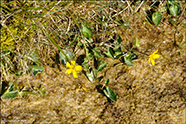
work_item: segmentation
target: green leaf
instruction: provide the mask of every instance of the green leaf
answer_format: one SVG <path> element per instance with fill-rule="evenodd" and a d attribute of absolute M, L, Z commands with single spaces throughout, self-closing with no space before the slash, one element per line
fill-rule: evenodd
<path fill-rule="evenodd" d="M 77 46 L 82 46 L 83 45 L 81 41 L 80 40 L 77 44 Z"/>
<path fill-rule="evenodd" d="M 34 52 L 32 52 L 31 57 L 36 64 L 39 65 L 39 59 L 38 55 Z"/>
<path fill-rule="evenodd" d="M 99 58 L 101 57 L 100 53 L 93 49 L 92 49 L 95 56 Z"/>
<path fill-rule="evenodd" d="M 46 89 L 44 88 L 42 88 L 41 92 L 41 96 L 44 97 L 46 92 Z"/>
<path fill-rule="evenodd" d="M 115 46 L 114 49 L 115 52 L 121 52 L 121 47 L 119 46 Z"/>
<path fill-rule="evenodd" d="M 14 84 L 11 82 L 10 81 L 9 86 L 7 90 L 9 91 L 13 89 Z"/>
<path fill-rule="evenodd" d="M 95 53 L 91 52 L 87 54 L 87 59 L 90 60 L 91 60 L 94 55 L 94 54 Z"/>
<path fill-rule="evenodd" d="M 101 52 L 100 47 L 94 47 L 94 51 L 95 50 L 100 53 Z"/>
<path fill-rule="evenodd" d="M 64 64 L 65 65 L 68 62 L 68 58 L 70 59 L 69 61 L 72 60 L 75 58 L 74 54 L 71 51 L 67 50 L 64 49 L 62 50 L 66 54 L 66 56 L 60 51 L 60 54 L 59 55 L 60 55 L 60 59 L 63 65 Z M 66 57 L 66 56 L 68 56 Z M 68 57 L 68 58 L 67 58 Z"/>
<path fill-rule="evenodd" d="M 174 1 L 176 0 L 168 0 L 167 3 L 169 6 L 172 5 L 177 5 L 178 7 L 178 4 Z"/>
<path fill-rule="evenodd" d="M 136 59 L 137 59 L 137 55 L 136 54 L 132 54 L 130 58 L 131 60 Z"/>
<path fill-rule="evenodd" d="M 27 94 L 37 95 L 37 93 L 35 93 L 27 91 L 23 91 L 22 93 Z"/>
<path fill-rule="evenodd" d="M 105 95 L 113 101 L 115 101 L 116 103 L 117 99 L 116 94 L 114 92 L 110 87 L 106 87 L 106 90 L 103 90 Z"/>
<path fill-rule="evenodd" d="M 97 69 L 98 72 L 103 70 L 107 65 L 106 61 L 105 63 L 100 63 L 100 64 Z M 104 60 L 103 59 L 103 61 L 104 61 Z"/>
<path fill-rule="evenodd" d="M 124 23 L 124 28 L 128 28 L 129 26 L 129 21 L 128 21 Z"/>
<path fill-rule="evenodd" d="M 129 58 L 131 57 L 124 56 L 124 60 L 127 65 L 132 66 L 133 66 L 133 63 L 131 59 Z"/>
<path fill-rule="evenodd" d="M 180 42 L 179 47 L 183 46 L 186 42 L 186 41 L 185 41 L 181 43 Z"/>
<path fill-rule="evenodd" d="M 35 75 L 39 72 L 43 72 L 44 68 L 41 66 L 33 65 L 29 66 L 32 68 L 33 72 L 34 76 Z"/>
<path fill-rule="evenodd" d="M 2 95 L 2 98 L 11 98 L 12 99 L 16 97 L 18 93 L 18 90 L 12 90 L 14 91 L 7 92 Z"/>
<path fill-rule="evenodd" d="M 97 71 L 95 69 L 93 74 L 93 70 L 89 73 L 90 72 L 86 72 L 86 74 L 88 78 L 91 82 L 95 81 L 95 80 L 97 76 Z"/>
<path fill-rule="evenodd" d="M 86 52 L 86 58 L 88 61 L 92 59 L 91 58 L 95 55 L 94 54 L 93 52 L 89 52 L 89 49 L 87 48 L 85 48 Z"/>
<path fill-rule="evenodd" d="M 130 53 L 129 51 L 126 56 L 124 56 L 130 58 L 132 55 L 131 51 Z"/>
<path fill-rule="evenodd" d="M 88 64 L 86 64 L 82 66 L 85 68 L 88 69 L 90 68 L 90 65 Z"/>
<path fill-rule="evenodd" d="M 124 53 L 125 52 L 120 51 L 122 52 L 115 52 L 114 57 L 114 58 L 118 58 L 122 56 Z"/>
<path fill-rule="evenodd" d="M 22 97 L 26 94 L 24 92 L 26 91 L 26 87 L 24 87 L 21 91 L 20 93 L 19 91 L 19 95 Z"/>
<path fill-rule="evenodd" d="M 89 69 L 90 67 L 90 65 L 88 63 L 88 59 L 87 60 L 86 58 L 82 64 L 84 68 Z M 86 63 L 88 64 L 85 64 Z"/>
<path fill-rule="evenodd" d="M 161 21 L 162 17 L 161 13 L 157 11 L 158 12 L 153 13 L 152 18 L 153 23 L 157 26 Z"/>
<path fill-rule="evenodd" d="M 135 38 L 134 44 L 137 48 L 138 47 L 140 46 L 138 38 Z"/>
<path fill-rule="evenodd" d="M 114 58 L 114 56 L 112 51 L 110 47 L 107 49 L 107 52 L 104 51 L 104 52 L 107 56 L 112 58 L 113 60 Z"/>
<path fill-rule="evenodd" d="M 108 78 L 105 82 L 104 80 L 104 84 L 108 85 L 109 84 L 109 80 Z"/>
<path fill-rule="evenodd" d="M 168 0 L 167 3 L 172 5 L 176 4 L 174 0 Z"/>
<path fill-rule="evenodd" d="M 78 88 L 81 88 L 81 86 L 82 85 L 78 84 Z"/>
<path fill-rule="evenodd" d="M 171 15 L 175 16 L 179 13 L 180 9 L 181 8 L 177 5 L 172 5 L 169 7 L 169 11 Z"/>
<path fill-rule="evenodd" d="M 118 43 L 120 44 L 122 41 L 121 37 L 119 37 L 121 36 L 117 34 L 116 37 Z"/>
<path fill-rule="evenodd" d="M 12 89 L 14 85 L 14 84 L 10 82 L 9 85 L 8 89 L 6 90 L 2 96 L 2 98 L 11 98 L 12 99 L 16 97 L 18 93 L 18 90 L 9 91 L 11 90 L 12 90 Z"/>
<path fill-rule="evenodd" d="M 94 42 L 92 38 L 89 38 L 90 43 L 93 43 Z"/>
<path fill-rule="evenodd" d="M 33 88 L 34 90 L 38 90 L 40 88 L 34 87 Z"/>
<path fill-rule="evenodd" d="M 44 69 L 43 66 L 31 65 L 32 70 L 38 72 L 43 72 Z"/>
<path fill-rule="evenodd" d="M 92 30 L 88 27 L 83 24 L 82 25 L 82 33 L 87 39 L 88 37 L 88 39 L 92 37 Z"/>

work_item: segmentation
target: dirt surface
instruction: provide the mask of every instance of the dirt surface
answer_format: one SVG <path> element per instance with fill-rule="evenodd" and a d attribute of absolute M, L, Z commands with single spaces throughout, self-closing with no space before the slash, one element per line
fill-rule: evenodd
<path fill-rule="evenodd" d="M 12 100 L 10 99 L 2 99 L 1 111 L 2 113 L 2 122 L 9 122 L 38 123 L 84 123 L 82 122 L 91 123 L 185 123 L 185 109 L 186 91 L 184 63 L 183 55 L 173 63 L 168 65 L 161 64 L 165 63 L 163 58 L 161 58 L 156 62 L 156 66 L 147 65 L 147 59 L 138 59 L 134 61 L 134 66 L 129 67 L 129 66 L 120 64 L 114 66 L 114 64 L 118 62 L 117 60 L 107 59 L 108 65 L 99 76 L 105 76 L 105 79 L 110 78 L 110 87 L 114 90 L 117 95 L 118 102 L 110 102 L 103 94 L 99 93 L 97 87 L 100 83 L 91 83 L 82 73 L 78 79 L 74 79 L 72 76 L 65 73 L 66 69 L 62 65 L 60 68 L 54 68 L 46 66 L 44 72 L 35 76 L 36 80 L 34 80 L 32 76 L 27 75 L 19 77 L 10 76 L 20 86 L 38 86 L 43 85 L 46 89 L 46 96 L 43 98 L 38 95 L 28 95 L 23 98 L 18 97 Z M 77 83 L 85 86 L 88 90 L 87 91 L 77 88 Z"/>
<path fill-rule="evenodd" d="M 103 76 L 103 79 L 99 82 L 91 83 L 83 73 L 80 74 L 78 79 L 74 79 L 72 75 L 67 75 L 65 67 L 61 65 L 58 67 L 45 66 L 43 72 L 35 76 L 36 79 L 29 75 L 25 75 L 18 77 L 9 74 L 9 80 L 17 83 L 20 87 L 27 86 L 30 90 L 33 86 L 37 87 L 44 86 L 46 90 L 46 96 L 42 97 L 38 94 L 37 96 L 33 95 L 27 95 L 22 98 L 21 97 L 17 97 L 12 100 L 10 99 L 2 99 L 1 104 L 1 113 L 2 123 L 52 123 L 126 123 L 130 124 L 137 123 L 186 123 L 186 61 L 185 63 L 186 51 L 184 46 L 181 50 L 177 45 L 181 42 L 185 40 L 185 34 L 180 33 L 185 33 L 185 27 L 179 26 L 176 27 L 164 24 L 160 24 L 160 26 L 155 28 L 148 23 L 141 25 L 134 21 L 135 17 L 133 20 L 129 20 L 131 23 L 135 23 L 138 28 L 133 32 L 130 27 L 126 29 L 122 27 L 117 28 L 117 32 L 121 37 L 123 41 L 122 44 L 129 45 L 137 37 L 140 42 L 140 47 L 136 49 L 135 53 L 138 55 L 138 59 L 134 60 L 134 66 L 129 66 L 122 64 L 118 64 L 119 60 L 113 60 L 109 58 L 104 58 L 108 65 L 98 76 L 99 77 Z M 99 87 L 106 78 L 110 79 L 109 85 L 117 95 L 117 102 L 111 102 L 99 91 Z M 157 50 L 161 57 L 157 59 L 155 66 L 148 64 L 148 56 L 144 54 L 150 54 Z M 78 84 L 79 84 L 87 88 L 87 91 L 78 88 Z"/>

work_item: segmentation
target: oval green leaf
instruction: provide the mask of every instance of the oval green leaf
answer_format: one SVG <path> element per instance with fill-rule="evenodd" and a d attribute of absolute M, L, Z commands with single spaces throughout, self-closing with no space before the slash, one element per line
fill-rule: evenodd
<path fill-rule="evenodd" d="M 87 39 L 88 37 L 88 39 L 92 37 L 92 30 L 88 27 L 83 24 L 82 25 L 82 33 Z"/>
<path fill-rule="evenodd" d="M 60 59 L 63 65 L 64 64 L 65 65 L 68 61 L 67 56 L 70 60 L 69 61 L 74 59 L 75 57 L 73 53 L 71 51 L 63 49 L 64 54 L 65 53 L 67 57 L 65 57 L 65 56 L 60 50 L 60 54 L 58 55 L 60 55 Z"/>
<path fill-rule="evenodd" d="M 97 70 L 98 72 L 103 70 L 107 65 L 106 61 L 105 63 L 103 63 L 99 65 Z"/>
<path fill-rule="evenodd" d="M 114 57 L 116 59 L 122 56 L 123 54 L 124 56 L 124 52 L 120 51 L 122 52 L 115 52 Z"/>
<path fill-rule="evenodd" d="M 107 56 L 112 58 L 113 60 L 114 58 L 114 56 L 112 51 L 110 47 L 109 46 L 106 53 L 104 50 L 104 52 Z"/>
<path fill-rule="evenodd" d="M 178 5 L 172 5 L 169 7 L 169 11 L 171 15 L 175 16 L 179 13 L 180 9 Z"/>
<path fill-rule="evenodd" d="M 92 50 L 93 52 L 96 57 L 100 58 L 101 56 L 101 54 L 95 50 L 93 48 Z"/>
<path fill-rule="evenodd" d="M 16 90 L 12 90 L 14 91 L 7 92 L 2 95 L 2 98 L 11 98 L 12 99 L 16 97 L 18 93 L 18 91 Z"/>
<path fill-rule="evenodd" d="M 128 57 L 125 56 L 124 59 L 125 63 L 130 66 L 133 66 L 133 64 L 132 60 Z"/>
<path fill-rule="evenodd" d="M 91 82 L 95 81 L 95 80 L 97 76 L 97 73 L 95 69 L 93 73 L 93 69 L 90 73 L 88 72 L 86 72 L 86 74 L 88 78 Z"/>
<path fill-rule="evenodd" d="M 161 21 L 162 17 L 161 13 L 157 11 L 158 12 L 153 13 L 152 18 L 153 23 L 157 26 Z"/>
<path fill-rule="evenodd" d="M 12 89 L 14 85 L 11 81 L 9 84 L 9 86 L 7 90 L 6 90 L 2 96 L 2 98 L 12 98 L 12 99 L 16 97 L 18 93 L 18 90 L 9 91 L 11 90 L 12 90 Z"/>
<path fill-rule="evenodd" d="M 116 103 L 117 99 L 116 94 L 114 92 L 110 87 L 106 87 L 106 90 L 103 90 L 105 95 L 113 101 L 115 101 Z"/>

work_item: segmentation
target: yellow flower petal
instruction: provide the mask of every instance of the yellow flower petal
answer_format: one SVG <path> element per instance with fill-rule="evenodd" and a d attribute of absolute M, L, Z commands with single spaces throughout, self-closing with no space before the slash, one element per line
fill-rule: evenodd
<path fill-rule="evenodd" d="M 74 70 L 70 69 L 67 69 L 66 72 L 68 74 L 69 74 Z"/>
<path fill-rule="evenodd" d="M 153 54 L 157 53 L 158 51 L 157 49 Z"/>
<path fill-rule="evenodd" d="M 67 62 L 66 65 L 67 67 L 71 68 L 71 66 L 69 62 Z"/>
<path fill-rule="evenodd" d="M 156 53 L 153 57 L 153 59 L 156 59 L 161 57 L 157 54 Z"/>
<path fill-rule="evenodd" d="M 151 59 L 149 57 L 148 64 L 150 64 Z"/>
<path fill-rule="evenodd" d="M 82 87 L 83 90 L 86 91 L 87 91 L 87 88 Z"/>
<path fill-rule="evenodd" d="M 152 65 L 155 65 L 155 61 L 152 59 L 151 58 Z"/>
<path fill-rule="evenodd" d="M 76 62 L 75 61 L 71 61 L 71 63 L 74 67 Z"/>
<path fill-rule="evenodd" d="M 78 66 L 75 66 L 75 70 L 77 71 L 81 71 L 82 67 L 80 65 L 76 65 Z"/>
<path fill-rule="evenodd" d="M 78 78 L 77 72 L 74 70 L 73 69 L 73 74 L 74 78 Z"/>

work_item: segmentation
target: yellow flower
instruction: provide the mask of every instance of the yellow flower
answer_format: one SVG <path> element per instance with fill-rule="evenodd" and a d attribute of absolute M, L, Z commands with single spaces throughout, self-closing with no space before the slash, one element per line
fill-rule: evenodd
<path fill-rule="evenodd" d="M 83 87 L 81 88 L 85 91 L 87 91 L 87 88 Z"/>
<path fill-rule="evenodd" d="M 155 54 L 159 51 L 157 50 L 149 56 L 148 65 L 151 61 L 152 65 L 155 65 L 155 61 L 154 60 L 160 57 L 158 54 Z"/>
<path fill-rule="evenodd" d="M 70 69 L 67 69 L 66 73 L 68 74 L 73 73 L 74 78 L 78 78 L 77 72 L 75 71 L 81 71 L 82 67 L 79 65 L 76 66 L 75 64 L 76 62 L 75 61 L 71 61 L 71 65 L 68 61 L 66 64 L 66 66 Z"/>

